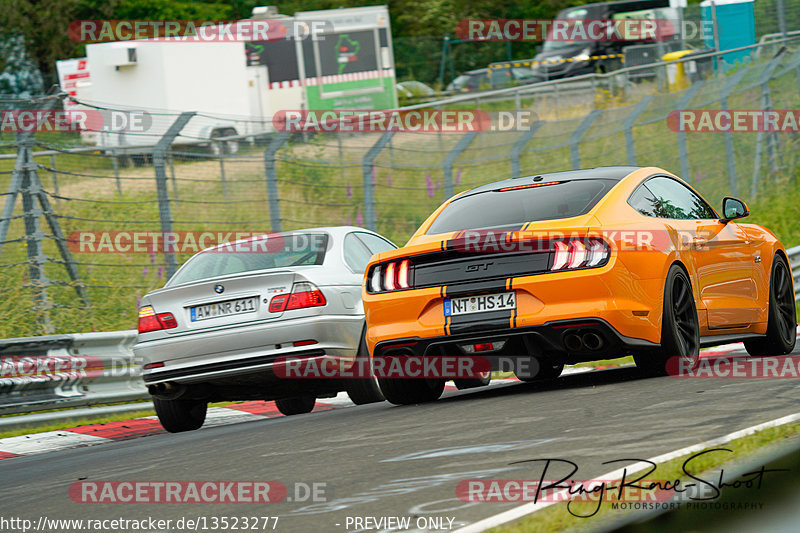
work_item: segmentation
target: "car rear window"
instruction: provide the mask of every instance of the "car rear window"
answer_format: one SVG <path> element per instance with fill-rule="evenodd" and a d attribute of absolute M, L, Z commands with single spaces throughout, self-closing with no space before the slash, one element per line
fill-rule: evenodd
<path fill-rule="evenodd" d="M 608 179 L 581 179 L 525 188 L 501 191 L 488 191 L 458 198 L 445 207 L 427 230 L 427 234 L 436 234 L 471 229 L 520 226 L 526 222 L 568 218 L 584 214 L 590 210 L 618 181 Z"/>
<path fill-rule="evenodd" d="M 182 269 L 169 281 L 168 285 L 174 285 L 221 276 L 260 270 L 298 266 L 319 265 L 323 263 L 328 245 L 328 234 L 312 234 L 294 233 L 280 235 L 278 242 L 274 235 L 269 236 L 265 245 L 245 243 L 237 248 L 231 242 L 231 246 L 222 246 L 201 252 L 190 258 Z"/>

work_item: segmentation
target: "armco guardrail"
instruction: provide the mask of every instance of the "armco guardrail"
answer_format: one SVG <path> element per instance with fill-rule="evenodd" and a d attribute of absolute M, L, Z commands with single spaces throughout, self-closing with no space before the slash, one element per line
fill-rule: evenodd
<path fill-rule="evenodd" d="M 800 292 L 797 288 L 800 281 L 800 246 L 796 246 L 786 250 L 789 262 L 792 269 L 795 291 L 795 302 L 800 301 Z"/>
<path fill-rule="evenodd" d="M 140 377 L 141 367 L 136 363 L 131 349 L 137 334 L 136 330 L 110 332 L 70 334 L 0 340 L 0 414 L 40 411 L 55 408 L 85 406 L 150 398 Z"/>

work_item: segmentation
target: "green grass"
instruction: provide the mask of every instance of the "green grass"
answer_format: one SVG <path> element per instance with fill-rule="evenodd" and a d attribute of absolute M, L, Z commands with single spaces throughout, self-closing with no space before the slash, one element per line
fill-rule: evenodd
<path fill-rule="evenodd" d="M 596 515 L 589 518 L 576 517 L 568 511 L 566 502 L 553 505 L 527 516 L 515 523 L 490 529 L 490 533 L 541 533 L 589 528 L 597 529 L 614 522 L 632 511 L 612 510 L 610 503 L 604 503 Z M 714 449 L 725 447 L 734 453 L 713 453 L 703 455 L 691 461 L 691 473 L 698 474 L 711 472 L 723 467 L 728 470 L 733 466 L 751 458 L 756 453 L 765 451 L 791 439 L 796 440 L 800 432 L 800 424 L 794 423 L 763 430 L 742 438 L 734 440 L 722 446 L 715 446 Z M 682 470 L 685 460 L 697 454 L 691 454 L 658 465 L 657 470 L 647 479 L 651 481 L 662 480 L 688 479 Z M 579 502 L 570 506 L 570 510 L 577 515 L 590 515 L 597 507 L 597 502 Z"/>

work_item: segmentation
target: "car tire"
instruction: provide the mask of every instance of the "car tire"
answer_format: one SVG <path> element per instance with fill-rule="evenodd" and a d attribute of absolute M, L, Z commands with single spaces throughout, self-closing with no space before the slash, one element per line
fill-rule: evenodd
<path fill-rule="evenodd" d="M 673 356 L 678 358 L 678 368 L 693 370 L 699 363 L 699 320 L 690 280 L 682 268 L 673 264 L 668 272 L 664 290 L 661 339 L 659 349 L 632 354 L 637 366 L 650 375 L 666 375 L 668 371 L 668 363 Z"/>
<path fill-rule="evenodd" d="M 407 378 L 378 378 L 379 385 L 385 399 L 391 403 L 397 405 L 405 405 L 429 402 L 437 400 L 443 392 L 445 384 L 445 379 L 429 379 L 425 378 L 421 379 Z"/>
<path fill-rule="evenodd" d="M 195 430 L 200 428 L 203 424 L 205 420 L 207 411 L 207 402 L 196 400 L 185 400 L 181 399 L 171 400 L 164 400 L 153 397 L 153 402 L 157 416 L 163 428 L 170 433 L 176 433 Z"/>
<path fill-rule="evenodd" d="M 276 406 L 280 412 L 286 416 L 309 413 L 313 410 L 316 402 L 316 397 L 314 396 L 305 395 L 294 397 L 284 398 L 275 400 Z"/>
<path fill-rule="evenodd" d="M 784 258 L 777 254 L 773 261 L 770 278 L 769 302 L 768 307 L 768 323 L 766 335 L 762 338 L 746 340 L 744 344 L 746 351 L 752 356 L 777 356 L 789 354 L 793 350 L 796 340 L 797 317 L 792 284 L 792 274 Z"/>
<path fill-rule="evenodd" d="M 520 381 L 527 382 L 538 382 L 552 380 L 558 378 L 562 372 L 564 367 L 564 363 L 559 363 L 541 358 L 531 357 L 533 372 L 519 368 L 514 370 L 514 374 Z"/>
<path fill-rule="evenodd" d="M 373 376 L 369 378 L 355 378 L 347 379 L 345 385 L 345 389 L 352 402 L 357 405 L 361 405 L 383 401 L 384 398 L 376 377 Z M 366 366 L 365 360 L 369 362 L 370 374 L 372 375 L 372 363 L 367 346 L 365 332 L 364 330 L 356 356 L 356 369 L 360 363 Z"/>
<path fill-rule="evenodd" d="M 491 379 L 491 372 L 480 373 L 482 377 L 474 378 L 453 379 L 454 384 L 458 390 L 461 390 L 486 386 L 490 383 Z"/>

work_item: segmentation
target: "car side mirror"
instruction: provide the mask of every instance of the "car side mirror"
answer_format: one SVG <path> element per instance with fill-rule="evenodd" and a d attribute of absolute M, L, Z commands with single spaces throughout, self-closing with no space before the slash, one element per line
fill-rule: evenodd
<path fill-rule="evenodd" d="M 719 222 L 726 223 L 732 220 L 742 218 L 749 215 L 749 210 L 744 202 L 734 197 L 724 197 L 722 210 L 723 215 Z"/>

